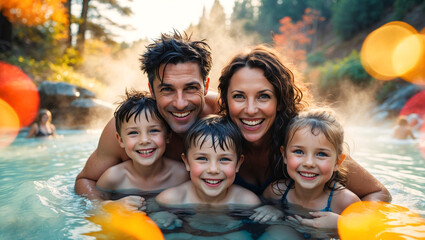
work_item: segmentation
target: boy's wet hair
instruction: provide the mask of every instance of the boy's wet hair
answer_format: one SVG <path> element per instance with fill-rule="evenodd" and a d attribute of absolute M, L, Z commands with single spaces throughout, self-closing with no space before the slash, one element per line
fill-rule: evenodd
<path fill-rule="evenodd" d="M 141 65 L 141 70 L 148 75 L 149 84 L 153 87 L 153 82 L 156 76 L 162 82 L 161 76 L 159 71 L 162 64 L 166 64 L 161 75 L 163 76 L 166 67 L 169 63 L 174 64 L 190 62 L 197 63 L 199 66 L 204 85 L 205 87 L 206 80 L 212 67 L 212 60 L 210 47 L 205 41 L 205 39 L 198 41 L 191 40 L 191 36 L 184 32 L 183 36 L 176 30 L 171 34 L 162 33 L 160 38 L 154 40 L 154 43 L 148 45 L 145 53 L 140 57 Z"/>
<path fill-rule="evenodd" d="M 201 119 L 194 124 L 189 129 L 184 141 L 185 152 L 186 156 L 190 147 L 196 146 L 201 147 L 210 137 L 213 143 L 213 147 L 215 151 L 219 147 L 224 150 L 234 148 L 237 155 L 237 159 L 240 159 L 242 152 L 242 145 L 243 137 L 238 128 L 231 120 L 223 116 L 219 115 L 209 115 Z"/>
<path fill-rule="evenodd" d="M 169 126 L 160 114 L 157 108 L 156 101 L 152 98 L 148 92 L 144 91 L 139 91 L 133 90 L 127 91 L 126 89 L 126 95 L 123 101 L 119 105 L 114 113 L 116 130 L 121 137 L 121 128 L 123 121 L 128 122 L 134 114 L 134 122 L 138 117 L 144 110 L 145 117 L 148 121 L 148 113 L 152 118 L 156 118 L 163 122 L 167 129 L 167 133 L 171 132 L 170 131 Z"/>

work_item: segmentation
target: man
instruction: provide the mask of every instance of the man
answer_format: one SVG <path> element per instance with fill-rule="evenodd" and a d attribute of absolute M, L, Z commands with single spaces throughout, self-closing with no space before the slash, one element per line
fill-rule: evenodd
<path fill-rule="evenodd" d="M 210 48 L 204 40 L 193 42 L 187 34 L 182 35 L 174 30 L 174 35 L 164 34 L 147 47 L 147 51 L 141 56 L 142 71 L 148 75 L 149 87 L 151 93 L 156 102 L 159 111 L 171 128 L 172 132 L 170 143 L 166 148 L 165 156 L 173 159 L 180 160 L 180 155 L 183 151 L 183 137 L 188 128 L 202 116 L 217 112 L 217 94 L 208 94 L 209 79 L 208 75 L 211 69 L 212 63 Z M 92 153 L 83 169 L 76 178 L 75 187 L 76 193 L 91 199 L 101 199 L 101 192 L 96 189 L 96 182 L 105 170 L 123 161 L 130 160 L 115 138 L 115 120 L 111 119 L 104 128 L 99 141 L 97 149 Z M 164 179 L 170 175 L 163 175 Z"/>

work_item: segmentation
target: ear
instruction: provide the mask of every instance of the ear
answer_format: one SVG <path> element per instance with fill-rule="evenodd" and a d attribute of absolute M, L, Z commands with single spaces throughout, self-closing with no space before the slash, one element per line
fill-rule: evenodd
<path fill-rule="evenodd" d="M 346 156 L 345 154 L 341 154 L 338 158 L 336 162 L 334 171 L 341 165 L 344 160 L 345 160 Z"/>
<path fill-rule="evenodd" d="M 155 98 L 155 94 L 154 93 L 153 88 L 149 82 L 148 84 L 149 90 L 152 97 L 152 98 L 156 100 Z"/>
<path fill-rule="evenodd" d="M 204 95 L 207 95 L 209 86 L 210 79 L 209 76 L 206 80 L 205 85 Z"/>
<path fill-rule="evenodd" d="M 118 133 L 115 134 L 117 141 L 118 139 L 119 144 L 121 148 L 124 148 L 125 146 L 122 139 Z"/>
<path fill-rule="evenodd" d="M 240 157 L 239 161 L 237 163 L 236 169 L 236 173 L 238 173 L 241 166 L 244 161 L 244 157 L 243 153 Z"/>
<path fill-rule="evenodd" d="M 186 167 L 186 169 L 189 173 L 190 171 L 190 166 L 188 160 L 183 152 L 181 155 L 181 157 Z"/>
<path fill-rule="evenodd" d="M 287 160 L 285 156 L 285 150 L 283 146 L 281 146 L 280 149 L 281 154 L 283 158 L 284 163 L 287 164 Z"/>

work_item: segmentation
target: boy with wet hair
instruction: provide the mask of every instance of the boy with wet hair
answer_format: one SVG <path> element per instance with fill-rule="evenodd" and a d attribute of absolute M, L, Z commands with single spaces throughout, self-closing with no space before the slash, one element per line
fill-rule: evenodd
<path fill-rule="evenodd" d="M 130 91 L 132 92 L 126 92 L 126 98 L 118 107 L 114 114 L 116 126 L 116 138 L 131 160 L 123 162 L 108 169 L 101 175 L 96 185 L 98 189 L 102 190 L 104 199 L 107 200 L 113 199 L 112 195 L 131 195 L 120 200 L 128 205 L 137 209 L 141 208 L 144 203 L 143 196 L 157 194 L 166 188 L 173 187 L 186 181 L 188 177 L 183 163 L 172 160 L 163 156 L 171 133 L 168 126 L 158 111 L 155 101 L 151 98 L 147 92 Z"/>
<path fill-rule="evenodd" d="M 191 180 L 178 186 L 166 190 L 157 196 L 156 200 L 160 204 L 166 206 L 174 206 L 186 204 L 202 204 L 212 206 L 225 206 L 229 204 L 252 207 L 260 204 L 260 199 L 252 192 L 242 187 L 233 184 L 235 176 L 243 162 L 242 147 L 242 135 L 232 121 L 222 116 L 214 115 L 210 115 L 198 121 L 189 129 L 184 142 L 185 150 L 182 156 L 187 171 L 189 171 Z"/>

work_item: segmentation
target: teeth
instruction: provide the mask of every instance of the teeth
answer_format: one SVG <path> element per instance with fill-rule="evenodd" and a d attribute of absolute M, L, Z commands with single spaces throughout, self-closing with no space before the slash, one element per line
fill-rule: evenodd
<path fill-rule="evenodd" d="M 318 174 L 310 173 L 305 173 L 299 172 L 299 174 L 305 177 L 314 177 Z"/>
<path fill-rule="evenodd" d="M 241 120 L 243 124 L 249 125 L 250 126 L 254 126 L 259 124 L 263 121 L 261 120 L 250 121 L 248 120 Z"/>
<path fill-rule="evenodd" d="M 222 181 L 220 180 L 210 180 L 204 179 L 204 181 L 210 184 L 217 184 Z"/>
<path fill-rule="evenodd" d="M 189 115 L 191 111 L 187 111 L 185 112 L 171 112 L 172 114 L 173 115 L 177 117 L 181 118 L 185 117 Z"/>
<path fill-rule="evenodd" d="M 143 155 L 147 155 L 153 152 L 155 150 L 153 149 L 149 150 L 141 150 L 137 151 L 138 153 Z"/>

